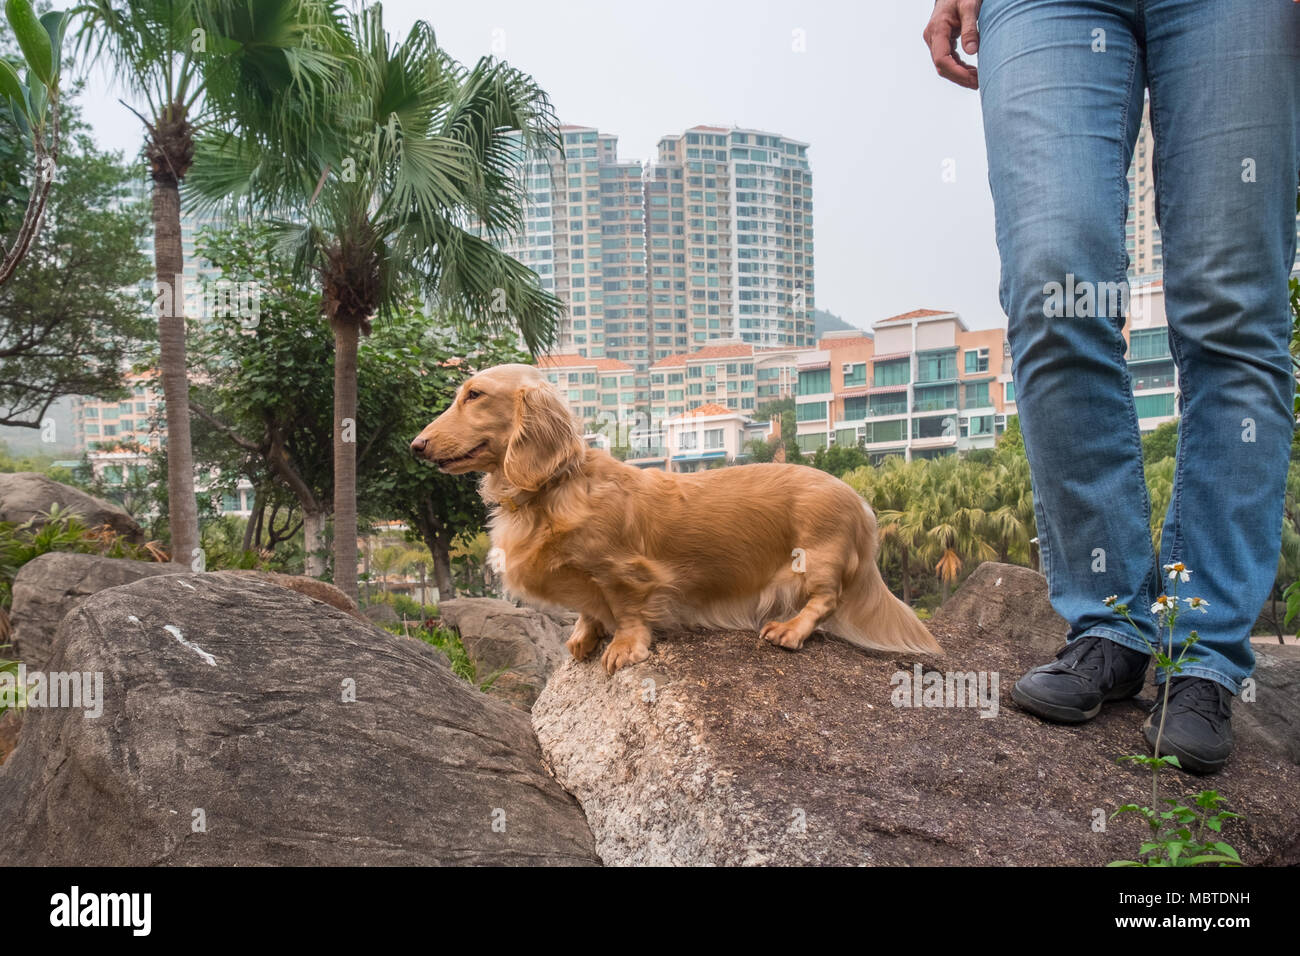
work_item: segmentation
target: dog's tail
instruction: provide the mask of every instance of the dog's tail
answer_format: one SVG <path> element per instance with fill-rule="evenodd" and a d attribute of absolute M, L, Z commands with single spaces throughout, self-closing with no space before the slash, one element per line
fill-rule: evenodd
<path fill-rule="evenodd" d="M 891 651 L 904 651 L 942 655 L 942 648 L 909 606 L 891 593 L 873 560 L 860 566 L 852 586 L 845 589 L 839 605 L 827 622 L 827 629 L 848 642 L 864 648 Z"/>

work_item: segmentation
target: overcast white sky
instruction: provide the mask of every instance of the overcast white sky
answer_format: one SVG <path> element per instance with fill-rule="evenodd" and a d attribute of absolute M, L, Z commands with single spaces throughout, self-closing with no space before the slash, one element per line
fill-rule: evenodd
<path fill-rule="evenodd" d="M 404 33 L 418 16 L 432 22 L 441 45 L 464 63 L 493 52 L 533 75 L 551 96 L 561 120 L 618 134 L 622 159 L 651 160 L 659 137 L 700 123 L 765 129 L 807 142 L 814 179 L 816 304 L 860 326 L 914 308 L 956 309 L 973 329 L 1005 324 L 997 300 L 998 267 L 978 96 L 938 79 L 920 37 L 931 5 L 920 0 L 665 0 L 638 4 L 608 0 L 489 0 L 445 4 L 392 0 L 383 5 L 389 32 Z M 139 122 L 98 82 L 84 103 L 100 143 L 135 155 L 140 143 Z M 954 161 L 955 182 L 942 181 L 943 162 Z M 794 49 L 800 35 L 807 51 Z"/>

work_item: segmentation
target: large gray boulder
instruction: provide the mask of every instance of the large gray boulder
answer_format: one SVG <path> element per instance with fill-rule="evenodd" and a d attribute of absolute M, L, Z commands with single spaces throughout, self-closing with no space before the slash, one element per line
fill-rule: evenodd
<path fill-rule="evenodd" d="M 10 863 L 74 865 L 588 864 L 597 862 L 582 810 L 545 771 L 527 716 L 458 680 L 422 642 L 380 632 L 354 617 L 264 581 L 222 573 L 170 575 L 101 591 L 72 611 L 61 623 L 50 670 L 103 674 L 102 715 L 90 719 L 77 709 L 29 709 L 17 748 L 0 770 L 0 843 Z"/>
<path fill-rule="evenodd" d="M 1029 568 L 994 562 L 982 562 L 968 577 L 957 590 L 936 612 L 932 623 L 940 628 L 953 623 L 971 626 L 997 640 L 1034 648 L 1046 659 L 1053 655 L 1064 645 L 1069 626 L 1050 605 L 1047 582 L 1043 575 Z"/>
<path fill-rule="evenodd" d="M 37 557 L 20 568 L 13 585 L 13 602 L 10 614 L 14 655 L 32 669 L 42 670 L 49 661 L 55 634 L 64 616 L 92 595 L 102 590 L 158 575 L 181 573 L 186 569 L 178 565 L 102 557 L 97 555 L 51 552 Z"/>
<path fill-rule="evenodd" d="M 1132 815 L 1108 819 L 1121 804 L 1150 802 L 1148 771 L 1116 758 L 1146 752 L 1140 729 L 1153 693 L 1108 707 L 1091 723 L 1077 727 L 1051 726 L 1017 709 L 1009 698 L 1012 684 L 1028 668 L 1042 662 L 1052 630 L 1022 622 L 1050 620 L 1041 589 L 1025 588 L 1020 599 L 1008 600 L 1008 583 L 1033 584 L 1019 575 L 976 573 L 959 592 L 966 608 L 999 608 L 1022 626 L 1003 630 L 989 612 L 966 621 L 947 608 L 929 625 L 946 651 L 939 671 L 923 670 L 908 656 L 870 653 L 816 634 L 797 654 L 777 649 L 750 632 L 684 631 L 658 635 L 649 660 L 608 677 L 595 656 L 557 669 L 531 713 L 547 764 L 584 806 L 602 860 L 608 864 L 1089 865 L 1135 858 L 1148 830 Z M 1228 823 L 1224 835 L 1249 865 L 1300 863 L 1300 768 L 1250 735 L 1244 735 L 1224 772 L 1206 781 L 1171 769 L 1163 775 L 1163 794 L 1179 797 L 1215 787 L 1244 819 Z M 936 678 L 945 690 L 926 697 Z"/>
<path fill-rule="evenodd" d="M 487 692 L 525 710 L 531 707 L 553 671 L 571 657 L 564 644 L 571 634 L 576 615 L 543 611 L 492 598 L 460 598 L 441 601 L 438 607 L 442 623 L 458 632 L 467 655 L 474 664 L 477 678 L 481 682 L 492 681 Z"/>
<path fill-rule="evenodd" d="M 49 511 L 54 504 L 67 512 L 78 514 L 83 522 L 91 527 L 107 525 L 114 531 L 134 543 L 143 543 L 143 533 L 136 521 L 124 510 L 116 505 L 72 487 L 57 482 L 42 474 L 29 472 L 0 474 L 0 520 L 20 524 L 37 517 Z"/>
<path fill-rule="evenodd" d="M 1257 643 L 1252 646 L 1256 657 L 1256 667 L 1252 676 L 1253 686 L 1233 701 L 1233 728 L 1237 737 L 1253 737 L 1294 763 L 1300 764 L 1300 646 Z"/>

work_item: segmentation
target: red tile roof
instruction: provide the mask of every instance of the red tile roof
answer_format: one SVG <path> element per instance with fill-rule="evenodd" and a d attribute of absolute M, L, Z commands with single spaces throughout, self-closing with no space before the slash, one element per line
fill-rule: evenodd
<path fill-rule="evenodd" d="M 953 314 L 949 311 L 924 309 L 918 309 L 906 313 L 893 316 L 880 320 L 874 324 L 878 325 L 883 323 L 909 320 L 920 318 Z"/>
<path fill-rule="evenodd" d="M 874 345 L 874 339 L 864 333 L 858 336 L 834 338 L 823 338 L 818 343 L 818 350 L 832 350 L 852 347 L 859 348 L 865 345 Z"/>
<path fill-rule="evenodd" d="M 601 371 L 634 371 L 633 366 L 618 360 L 609 358 L 589 358 L 576 354 L 557 354 L 537 357 L 537 368 L 594 368 Z"/>
<path fill-rule="evenodd" d="M 748 344 L 730 344 L 728 345 L 706 346 L 690 353 L 672 355 L 659 360 L 652 364 L 651 368 L 684 366 L 688 360 L 692 361 L 725 358 L 753 357 L 754 352 L 753 346 Z"/>
<path fill-rule="evenodd" d="M 715 403 L 706 403 L 683 413 L 679 418 L 707 416 L 728 415 L 739 415 L 740 413 L 734 410 Z"/>

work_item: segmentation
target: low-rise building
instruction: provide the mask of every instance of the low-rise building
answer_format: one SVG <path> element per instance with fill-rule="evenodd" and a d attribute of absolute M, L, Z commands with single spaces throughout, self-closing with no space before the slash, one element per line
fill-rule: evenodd
<path fill-rule="evenodd" d="M 852 332 L 832 333 L 819 341 L 817 350 L 801 359 L 796 403 L 797 443 L 806 454 L 834 444 L 855 444 L 867 451 L 874 462 L 893 454 L 909 458 L 938 456 L 971 449 L 992 447 L 1005 427 L 1008 414 L 1015 415 L 1009 356 L 1003 329 L 969 330 L 955 312 L 922 309 L 880 320 L 873 325 L 874 339 Z"/>

